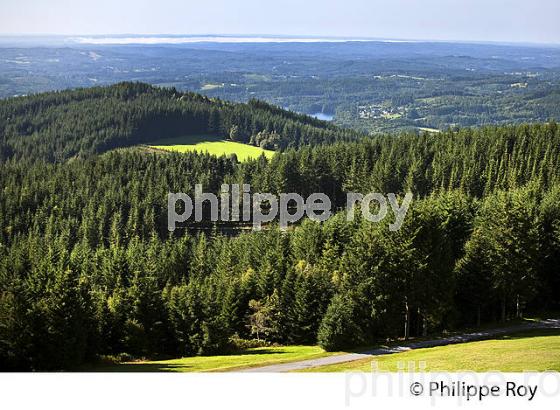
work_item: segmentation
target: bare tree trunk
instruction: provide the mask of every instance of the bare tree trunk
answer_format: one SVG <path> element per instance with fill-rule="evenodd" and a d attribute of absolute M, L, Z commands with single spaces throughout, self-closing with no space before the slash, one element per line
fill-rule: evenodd
<path fill-rule="evenodd" d="M 427 319 L 424 315 L 423 318 L 423 325 L 422 334 L 425 338 L 427 335 L 427 327 L 428 329 Z"/>
<path fill-rule="evenodd" d="M 520 305 L 519 294 L 517 294 L 516 297 L 516 317 L 518 320 L 521 316 Z"/>
<path fill-rule="evenodd" d="M 506 299 L 504 295 L 501 302 L 501 322 L 505 322 L 506 320 Z"/>
<path fill-rule="evenodd" d="M 410 313 L 407 299 L 405 296 L 405 329 L 404 336 L 405 340 L 409 339 L 410 329 Z"/>

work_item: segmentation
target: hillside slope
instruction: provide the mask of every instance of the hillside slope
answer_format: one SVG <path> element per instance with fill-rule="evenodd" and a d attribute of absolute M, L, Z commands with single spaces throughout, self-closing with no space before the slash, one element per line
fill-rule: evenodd
<path fill-rule="evenodd" d="M 254 338 L 250 317 L 263 307 L 270 312 L 270 333 L 263 334 L 267 341 L 295 345 L 317 344 L 331 351 L 372 344 L 381 339 L 402 337 L 406 307 L 411 312 L 406 327 L 412 336 L 435 332 L 515 317 L 522 312 L 557 311 L 560 306 L 560 126 L 553 123 L 528 126 L 469 129 L 432 135 L 366 138 L 358 142 L 306 148 L 241 163 L 230 157 L 192 153 L 153 154 L 125 149 L 57 164 L 9 160 L 0 165 L 0 369 L 71 370 L 102 355 L 132 355 L 139 358 L 174 357 L 228 353 L 242 339 Z M 399 232 L 390 232 L 391 216 L 379 225 L 358 217 L 350 222 L 341 211 L 320 225 L 306 219 L 285 233 L 273 226 L 258 232 L 223 232 L 218 224 L 208 228 L 191 219 L 170 234 L 167 223 L 167 193 L 174 192 L 193 194 L 195 184 L 202 183 L 206 192 L 219 192 L 223 183 L 250 183 L 252 192 L 296 192 L 307 198 L 313 191 L 328 194 L 334 208 L 344 207 L 347 192 L 414 193 L 414 200 Z"/>
<path fill-rule="evenodd" d="M 106 87 L 99 87 L 46 93 L 0 101 L 0 160 L 11 158 L 21 159 L 25 158 L 40 159 L 52 162 L 60 162 L 73 157 L 85 157 L 119 147 L 125 147 L 161 138 L 169 138 L 197 134 L 213 134 L 236 141 L 276 150 L 307 145 L 316 145 L 356 139 L 359 135 L 354 131 L 337 128 L 325 122 L 284 110 L 259 101 L 253 100 L 246 104 L 224 102 L 218 99 L 212 99 L 193 93 L 182 93 L 172 89 L 159 88 L 140 83 L 121 83 Z"/>

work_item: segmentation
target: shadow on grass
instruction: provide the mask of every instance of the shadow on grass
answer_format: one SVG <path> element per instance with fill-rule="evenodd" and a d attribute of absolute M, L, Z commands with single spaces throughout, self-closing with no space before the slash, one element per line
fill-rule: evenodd
<path fill-rule="evenodd" d="M 491 339 L 492 340 L 511 340 L 531 338 L 538 337 L 549 336 L 553 336 L 560 335 L 560 329 L 556 328 L 544 328 L 542 329 L 536 329 L 514 333 L 506 335 L 499 336 Z"/>
<path fill-rule="evenodd" d="M 430 349 L 449 345 L 494 340 L 510 340 L 529 339 L 539 337 L 560 335 L 560 328 L 539 328 L 522 330 L 508 334 L 504 334 L 484 337 L 463 341 L 459 338 L 452 341 L 439 340 L 412 340 L 407 342 L 399 341 L 393 341 L 389 343 L 380 343 L 374 347 L 346 350 L 350 353 L 363 353 L 364 357 L 371 356 L 398 354 L 407 351 L 422 349 Z M 200 364 L 166 363 L 161 358 L 159 362 L 132 362 L 109 365 L 100 365 L 87 371 L 104 372 L 164 372 L 195 371 L 202 372 L 225 371 L 237 368 L 259 366 L 259 363 L 225 363 L 212 367 L 202 369 Z M 286 349 L 278 348 L 273 350 L 266 348 L 255 348 L 250 350 L 234 351 L 228 354 L 214 356 L 214 359 L 221 358 L 226 359 L 232 356 L 263 356 L 263 361 L 267 361 L 264 357 L 277 354 L 280 362 L 284 361 L 281 356 L 292 352 Z M 307 360 L 307 358 L 300 358 L 293 361 Z M 203 357 L 193 356 L 193 360 Z"/>
<path fill-rule="evenodd" d="M 98 364 L 87 368 L 87 372 L 184 372 L 199 366 L 180 363 L 163 363 L 166 361 L 179 361 L 180 359 L 172 358 L 160 358 L 153 361 L 146 361 L 128 362 L 109 364 Z M 255 348 L 250 350 L 234 351 L 228 354 L 224 354 L 213 356 L 207 356 L 210 358 L 226 358 L 234 356 L 253 356 L 282 355 L 292 353 L 284 349 L 278 348 L 271 350 L 264 348 Z M 220 367 L 224 369 L 239 367 L 244 367 L 245 363 L 236 364 L 231 362 L 231 365 L 219 366 L 219 368 L 200 369 L 194 371 L 205 372 L 220 371 Z M 204 356 L 188 356 L 181 359 L 200 359 Z M 255 363 L 250 363 L 249 366 L 255 365 Z"/>
<path fill-rule="evenodd" d="M 152 146 L 162 146 L 185 145 L 195 145 L 199 143 L 210 142 L 216 142 L 224 140 L 225 138 L 218 135 L 202 134 L 197 134 L 193 135 L 187 135 L 178 137 L 164 138 L 150 141 L 145 143 L 145 145 Z"/>
<path fill-rule="evenodd" d="M 483 336 L 472 339 L 463 338 L 458 335 L 451 336 L 455 340 L 446 340 L 446 337 L 435 338 L 431 337 L 421 338 L 412 338 L 406 341 L 402 340 L 392 340 L 388 342 L 382 342 L 372 346 L 355 348 L 346 350 L 346 352 L 355 353 L 372 356 L 400 354 L 401 353 L 421 349 L 430 349 L 439 348 L 445 346 L 496 340 L 516 340 L 534 338 L 539 337 L 560 335 L 560 328 L 550 327 L 552 328 L 540 328 L 520 330 L 505 334 Z M 484 332 L 484 329 L 479 330 Z M 469 333 L 476 333 L 472 331 Z"/>

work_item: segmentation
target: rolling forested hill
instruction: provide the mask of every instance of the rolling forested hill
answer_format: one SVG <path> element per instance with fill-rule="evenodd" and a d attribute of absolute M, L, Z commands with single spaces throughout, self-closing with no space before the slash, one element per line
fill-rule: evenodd
<path fill-rule="evenodd" d="M 75 157 L 85 157 L 115 148 L 135 145 L 157 139 L 190 135 L 211 134 L 241 142 L 276 150 L 307 145 L 315 145 L 355 139 L 360 135 L 354 131 L 342 129 L 310 117 L 283 110 L 265 103 L 253 100 L 246 104 L 226 102 L 192 93 L 181 93 L 173 89 L 163 89 L 140 83 L 122 83 L 111 86 L 40 94 L 32 96 L 0 100 L 0 160 L 9 158 L 43 160 L 51 162 L 59 162 Z"/>
<path fill-rule="evenodd" d="M 3 157 L 0 170 L 0 369 L 71 369 L 101 356 L 126 354 L 141 357 L 226 352 L 255 335 L 255 317 L 259 316 L 259 336 L 272 343 L 317 343 L 330 350 L 371 343 L 380 338 L 403 336 L 404 323 L 410 336 L 518 316 L 523 312 L 559 308 L 560 296 L 560 128 L 556 123 L 467 129 L 433 134 L 367 137 L 260 103 L 234 104 L 128 82 L 111 87 L 43 94 L 0 102 Z M 415 199 L 400 231 L 390 233 L 386 223 L 374 224 L 358 217 L 348 222 L 342 210 L 322 225 L 308 220 L 284 233 L 273 224 L 264 231 L 225 236 L 217 227 L 204 235 L 185 229 L 167 230 L 167 192 L 192 192 L 198 182 L 209 192 L 218 192 L 222 183 L 250 183 L 254 192 L 326 193 L 333 202 L 333 212 L 344 206 L 346 192 L 414 193 Z M 164 133 L 170 136 L 211 131 L 232 135 L 238 141 L 276 144 L 283 154 L 246 161 L 189 152 L 163 154 L 111 148 L 135 145 Z"/>

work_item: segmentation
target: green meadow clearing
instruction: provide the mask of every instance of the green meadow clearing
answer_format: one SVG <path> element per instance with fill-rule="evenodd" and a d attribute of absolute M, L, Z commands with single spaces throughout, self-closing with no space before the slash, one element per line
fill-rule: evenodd
<path fill-rule="evenodd" d="M 217 156 L 227 156 L 235 154 L 238 160 L 242 162 L 251 158 L 255 159 L 264 154 L 267 158 L 271 158 L 276 153 L 273 151 L 254 146 L 237 142 L 224 140 L 219 137 L 213 136 L 203 135 L 201 136 L 188 136 L 156 140 L 146 145 L 150 148 L 160 150 L 179 152 L 191 152 L 195 151 L 201 153 L 206 153 Z"/>
<path fill-rule="evenodd" d="M 262 366 L 295 361 L 319 358 L 336 354 L 326 352 L 318 346 L 283 346 L 281 347 L 265 347 L 248 349 L 238 354 L 215 356 L 198 356 L 167 360 L 153 361 L 136 361 L 96 367 L 87 369 L 87 371 L 135 372 L 160 372 L 164 371 L 179 372 L 214 372 L 238 370 L 251 367 Z"/>
<path fill-rule="evenodd" d="M 478 372 L 497 371 L 510 372 L 533 371 L 560 371 L 560 329 L 537 329 L 486 340 L 429 348 L 417 349 L 406 352 L 377 356 L 361 360 L 300 370 L 297 372 L 347 372 L 358 371 L 371 372 L 373 360 L 377 370 L 389 372 L 406 371 L 474 371 Z M 101 364 L 85 369 L 86 371 L 131 372 L 223 372 L 319 358 L 339 354 L 343 352 L 328 353 L 317 346 L 281 346 L 248 349 L 240 353 L 228 355 L 187 357 L 167 360 L 155 360 L 135 361 L 111 364 Z"/>
<path fill-rule="evenodd" d="M 417 370 L 434 371 L 472 371 L 481 372 L 496 371 L 511 372 L 534 371 L 560 371 L 560 329 L 542 329 L 523 332 L 500 337 L 495 339 L 413 350 L 405 352 L 379 356 L 357 361 L 319 367 L 305 370 L 307 372 L 338 372 L 361 371 L 368 372 L 372 370 L 372 361 L 376 361 L 375 366 L 379 371 L 395 372 L 404 369 L 406 372 L 409 368 Z M 420 367 L 420 362 L 426 365 Z"/>

